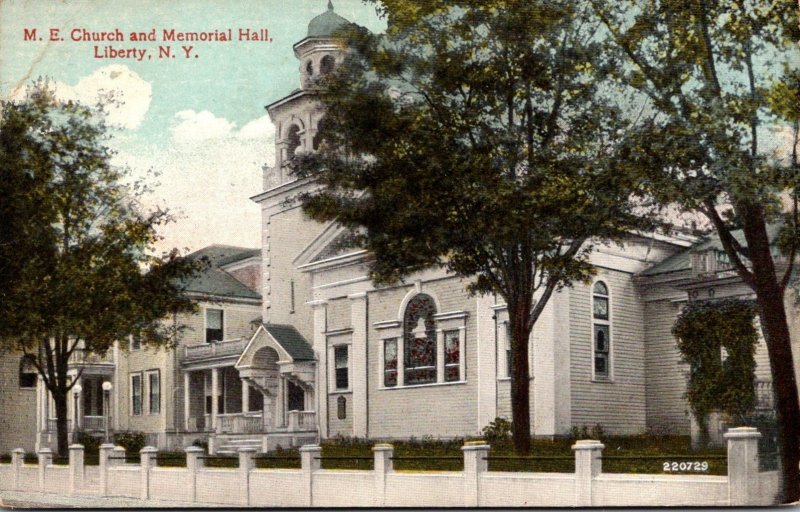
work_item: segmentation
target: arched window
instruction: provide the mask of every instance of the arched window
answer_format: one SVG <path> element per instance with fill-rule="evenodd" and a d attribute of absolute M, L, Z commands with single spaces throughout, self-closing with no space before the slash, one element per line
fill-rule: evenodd
<path fill-rule="evenodd" d="M 322 75 L 326 75 L 330 73 L 334 70 L 335 65 L 335 61 L 334 57 L 330 55 L 327 55 L 322 58 L 320 65 L 320 72 Z"/>
<path fill-rule="evenodd" d="M 295 155 L 297 149 L 301 144 L 300 136 L 299 133 L 300 129 L 297 125 L 293 125 L 288 129 L 287 139 L 288 143 L 287 148 L 287 160 L 292 159 Z"/>
<path fill-rule="evenodd" d="M 436 382 L 437 378 L 436 343 L 436 332 L 434 316 L 436 312 L 435 301 L 427 294 L 417 294 L 406 306 L 403 325 L 404 345 L 404 381 L 406 385 L 430 383 Z"/>
<path fill-rule="evenodd" d="M 608 287 L 603 281 L 599 281 L 594 284 L 592 297 L 593 307 L 593 353 L 594 369 L 593 374 L 595 379 L 608 379 L 611 374 L 611 336 L 610 313 L 610 299 Z"/>
<path fill-rule="evenodd" d="M 310 60 L 308 60 L 306 64 L 306 72 L 309 77 L 312 77 L 313 75 L 313 62 Z"/>
<path fill-rule="evenodd" d="M 36 386 L 37 377 L 38 373 L 34 364 L 33 363 L 34 357 L 30 355 L 25 355 L 20 359 L 19 368 L 19 388 L 35 388 Z"/>

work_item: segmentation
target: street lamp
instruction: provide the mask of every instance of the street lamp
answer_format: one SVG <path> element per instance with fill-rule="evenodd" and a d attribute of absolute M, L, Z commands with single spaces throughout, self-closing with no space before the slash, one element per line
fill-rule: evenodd
<path fill-rule="evenodd" d="M 110 392 L 113 387 L 112 383 L 109 381 L 103 381 L 102 387 L 104 394 L 104 420 L 105 438 L 105 442 L 108 443 L 109 441 L 109 416 Z"/>
<path fill-rule="evenodd" d="M 79 430 L 79 412 L 78 408 L 79 404 L 79 396 L 82 391 L 82 387 L 80 384 L 76 384 L 72 389 L 74 397 L 74 418 L 73 431 L 77 433 Z"/>

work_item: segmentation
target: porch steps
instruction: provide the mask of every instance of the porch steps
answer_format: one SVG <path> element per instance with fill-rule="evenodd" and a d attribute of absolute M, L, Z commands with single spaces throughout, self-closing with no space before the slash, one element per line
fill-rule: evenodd
<path fill-rule="evenodd" d="M 260 437 L 255 437 L 251 438 L 224 438 L 222 439 L 218 438 L 218 446 L 215 450 L 216 454 L 225 455 L 233 455 L 237 454 L 239 449 L 244 447 L 253 448 L 258 452 L 261 452 L 262 448 L 262 441 Z"/>

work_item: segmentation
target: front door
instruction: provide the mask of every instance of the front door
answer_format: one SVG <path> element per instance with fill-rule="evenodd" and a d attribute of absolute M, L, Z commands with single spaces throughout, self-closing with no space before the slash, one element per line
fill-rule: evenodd
<path fill-rule="evenodd" d="M 287 381 L 287 391 L 288 397 L 287 410 L 289 411 L 296 410 L 301 411 L 305 410 L 304 402 L 305 398 L 305 391 L 299 386 L 290 381 Z"/>

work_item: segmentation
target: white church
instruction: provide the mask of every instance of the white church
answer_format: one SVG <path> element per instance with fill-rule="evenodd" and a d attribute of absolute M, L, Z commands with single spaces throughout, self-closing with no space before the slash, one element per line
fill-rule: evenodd
<path fill-rule="evenodd" d="M 496 296 L 471 297 L 466 291 L 467 282 L 438 270 L 417 273 L 396 286 L 376 287 L 368 277 L 368 254 L 361 250 L 340 249 L 343 227 L 311 221 L 287 199 L 314 187 L 314 182 L 291 177 L 286 163 L 298 151 L 312 151 L 321 111 L 316 78 L 333 70 L 344 56 L 332 34 L 348 21 L 329 9 L 309 22 L 307 34 L 292 47 L 298 60 L 300 87 L 266 108 L 276 128 L 276 162 L 264 170 L 263 190 L 252 198 L 262 210 L 262 245 L 260 251 L 214 245 L 197 253 L 210 255 L 214 265 L 187 288 L 199 301 L 200 313 L 182 320 L 191 327 L 176 350 L 147 350 L 134 341 L 120 343 L 106 355 L 77 354 L 69 369 L 83 381 L 70 407 L 70 431 L 142 431 L 150 437 L 149 444 L 176 449 L 204 439 L 219 451 L 249 444 L 265 450 L 340 436 L 376 439 L 476 437 L 495 417 L 511 418 L 506 305 Z M 569 434 L 572 427 L 600 425 L 606 433 L 618 435 L 653 433 L 689 434 L 692 421 L 684 395 L 688 368 L 681 361 L 671 329 L 682 306 L 690 300 L 752 295 L 730 268 L 715 238 L 702 240 L 679 233 L 671 235 L 632 233 L 622 247 L 598 245 L 589 259 L 598 271 L 594 280 L 553 294 L 530 339 L 531 435 L 549 437 Z M 31 449 L 56 442 L 53 401 L 24 362 L 5 355 L 2 368 L 3 404 L 19 413 L 1 425 L 6 440 L 0 451 L 22 446 Z M 772 409 L 771 379 L 764 341 L 757 348 L 757 389 L 760 409 Z M 793 314 L 792 336 L 800 341 L 800 320 Z"/>

